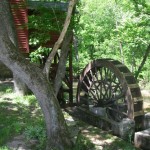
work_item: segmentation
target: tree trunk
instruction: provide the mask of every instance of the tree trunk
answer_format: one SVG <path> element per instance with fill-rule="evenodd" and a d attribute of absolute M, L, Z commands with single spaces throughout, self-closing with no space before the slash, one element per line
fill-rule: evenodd
<path fill-rule="evenodd" d="M 0 61 L 1 61 L 19 78 L 29 87 L 35 95 L 41 108 L 44 115 L 45 120 L 46 124 L 47 134 L 48 138 L 46 150 L 58 149 L 61 150 L 67 149 L 71 149 L 72 143 L 70 139 L 65 121 L 58 102 L 55 95 L 54 90 L 51 84 L 47 79 L 45 74 L 43 74 L 41 69 L 28 62 L 21 54 L 16 46 L 14 37 L 14 28 L 12 28 L 13 25 L 11 11 L 9 5 L 9 1 L 7 0 L 1 0 L 0 3 Z"/>
<path fill-rule="evenodd" d="M 29 94 L 31 94 L 31 92 L 25 83 L 22 82 L 20 78 L 18 78 L 18 76 L 14 74 L 13 75 L 14 87 L 14 91 L 17 95 L 22 96 Z"/>
<path fill-rule="evenodd" d="M 51 64 L 53 60 L 56 53 L 60 46 L 63 41 L 67 31 L 70 24 L 72 14 L 74 7 L 77 2 L 77 0 L 70 0 L 67 14 L 64 25 L 59 37 L 54 46 L 50 54 L 49 55 L 44 67 L 44 70 L 43 70 L 47 76 L 48 80 L 49 79 L 49 75 Z"/>
<path fill-rule="evenodd" d="M 150 45 L 149 45 L 146 50 L 145 55 L 144 53 L 143 59 L 135 75 L 136 80 L 137 79 L 139 75 L 139 74 L 141 71 L 149 55 L 150 51 Z"/>
<path fill-rule="evenodd" d="M 72 40 L 73 34 L 72 32 L 68 32 L 70 33 L 66 34 L 66 36 L 62 45 L 60 58 L 58 67 L 54 83 L 54 87 L 56 95 L 57 95 L 62 84 L 62 80 L 63 80 L 65 76 L 66 66 L 67 59 L 68 53 L 71 48 L 70 41 Z"/>

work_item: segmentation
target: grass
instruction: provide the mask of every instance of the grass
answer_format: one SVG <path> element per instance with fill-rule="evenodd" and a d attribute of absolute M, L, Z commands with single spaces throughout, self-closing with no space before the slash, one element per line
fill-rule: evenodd
<path fill-rule="evenodd" d="M 46 142 L 46 138 L 45 127 L 43 117 L 41 111 L 41 110 L 38 105 L 37 102 L 36 98 L 32 95 L 21 97 L 18 96 L 13 93 L 13 89 L 12 85 L 6 84 L 0 84 L 0 135 L 0 150 L 9 150 L 9 149 L 6 145 L 7 142 L 11 140 L 14 136 L 24 134 L 26 138 L 27 142 L 31 140 L 37 140 L 36 146 L 35 146 L 31 148 L 35 150 L 44 149 L 45 144 Z M 79 135 L 77 142 L 73 149 L 74 150 L 87 150 L 90 148 L 94 146 L 87 138 L 82 136 L 83 135 Z"/>
<path fill-rule="evenodd" d="M 6 142 L 10 140 L 15 135 L 24 133 L 26 129 L 26 133 L 27 132 L 28 127 L 32 126 L 33 127 L 38 124 L 42 124 L 44 127 L 44 123 L 41 111 L 37 103 L 36 98 L 32 95 L 25 96 L 23 97 L 19 97 L 13 93 L 12 94 L 13 88 L 11 84 L 0 84 L 0 128 L 0 150 L 7 149 L 7 147 L 5 147 Z"/>
<path fill-rule="evenodd" d="M 5 83 L 3 84 L 0 83 L 0 150 L 9 150 L 9 149 L 6 145 L 7 142 L 17 135 L 23 134 L 26 136 L 26 140 L 29 141 L 33 139 L 35 139 L 39 141 L 37 145 L 32 149 L 44 149 L 45 139 L 46 141 L 45 127 L 42 114 L 37 102 L 36 98 L 32 95 L 21 97 L 18 96 L 13 93 L 13 89 L 12 84 Z M 100 149 L 95 146 L 99 145 L 93 141 L 93 139 L 97 140 L 97 139 L 102 142 L 100 146 L 102 146 L 104 150 L 114 150 L 112 149 L 121 150 L 135 150 L 135 149 L 132 144 L 128 143 L 105 132 L 97 128 L 92 127 L 88 125 L 81 121 L 76 121 L 78 122 L 74 125 L 77 126 L 82 127 L 81 131 L 78 135 L 76 141 L 76 143 L 73 149 L 74 150 L 96 150 Z M 65 118 L 68 117 L 68 113 L 64 113 Z M 84 129 L 85 129 L 89 132 L 84 133 Z M 150 112 L 149 107 L 145 109 Z"/>
<path fill-rule="evenodd" d="M 8 147 L 4 146 L 2 147 L 0 147 L 0 150 L 10 150 Z"/>
<path fill-rule="evenodd" d="M 76 141 L 75 148 L 74 146 L 73 150 L 95 150 L 95 145 L 86 137 L 81 134 L 79 134 Z"/>

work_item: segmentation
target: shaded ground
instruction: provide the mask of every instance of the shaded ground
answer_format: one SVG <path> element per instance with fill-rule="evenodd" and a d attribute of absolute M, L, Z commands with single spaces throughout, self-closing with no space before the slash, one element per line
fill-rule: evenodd
<path fill-rule="evenodd" d="M 39 119 L 35 116 L 39 116 L 42 117 L 39 110 L 32 105 L 32 100 L 30 101 L 30 105 L 24 105 L 20 103 L 13 102 L 14 96 L 8 93 L 10 92 L 11 92 L 13 84 L 12 82 L 0 82 L 0 145 L 1 145 L 6 142 L 2 141 L 1 142 L 1 138 L 3 135 L 7 136 L 5 140 L 7 141 L 5 145 L 6 146 L 10 149 L 13 150 L 30 150 L 34 149 L 35 145 L 37 144 L 37 140 L 33 140 L 27 141 L 25 138 L 24 134 L 21 130 L 30 122 L 34 119 Z M 70 116 L 65 112 L 63 112 L 70 130 L 72 139 L 74 142 L 78 141 L 78 143 L 82 143 L 84 142 L 84 144 L 88 145 L 90 150 L 133 150 L 135 149 L 132 144 L 127 143 L 119 138 L 115 136 L 113 136 L 107 132 L 87 124 L 77 119 L 73 118 Z M 146 99 L 144 102 L 144 108 L 146 112 L 150 112 L 150 99 L 149 91 L 146 91 Z M 80 144 L 79 145 L 79 147 L 75 150 L 84 150 L 84 149 L 80 149 Z M 91 144 L 94 144 L 94 149 L 89 147 L 93 147 Z M 3 84 L 3 88 L 1 88 L 1 84 Z M 3 94 L 4 92 L 8 94 L 4 95 Z M 18 123 L 18 129 L 17 127 L 16 129 L 17 125 Z M 86 139 L 83 141 L 84 137 Z M 15 134 L 12 133 L 15 132 Z M 9 86 L 10 88 L 7 87 Z M 11 124 L 8 123 L 10 122 Z"/>
<path fill-rule="evenodd" d="M 72 118 L 72 117 L 67 115 L 67 116 L 66 120 L 69 127 L 70 133 L 71 131 L 71 136 L 73 141 L 76 142 L 79 140 L 81 135 L 83 141 L 83 137 L 87 139 L 83 142 L 87 142 L 85 144 L 89 145 L 89 149 L 85 149 L 86 150 L 136 150 L 136 148 L 134 148 L 134 146 L 129 143 L 128 143 L 117 137 L 112 135 L 107 132 L 100 129 L 96 127 L 94 127 L 76 119 Z M 32 147 L 34 147 L 34 141 L 29 143 L 29 142 L 27 143 L 23 135 L 18 135 L 20 136 L 15 136 L 11 141 L 7 143 L 7 145 L 10 149 L 17 150 L 32 150 Z M 80 148 L 80 141 L 78 146 L 79 146 L 76 150 L 85 150 Z M 94 144 L 94 148 L 93 146 Z"/>
<path fill-rule="evenodd" d="M 33 96 L 29 96 L 28 99 L 28 101 L 26 101 L 26 97 L 19 97 L 16 95 L 12 93 L 13 89 L 13 82 L 7 81 L 0 81 L 0 150 L 6 150 L 9 148 L 2 148 L 2 146 L 4 147 L 6 146 L 10 148 L 8 149 L 21 150 L 29 150 L 29 147 L 32 147 L 33 143 L 27 143 L 27 141 L 22 133 L 23 133 L 23 131 L 27 126 L 31 124 L 32 125 L 37 122 L 37 124 L 41 122 L 42 115 L 40 110 L 38 106 L 35 103 L 34 97 Z"/>
<path fill-rule="evenodd" d="M 28 143 L 28 147 L 24 136 L 25 135 L 17 135 L 19 136 L 15 136 L 11 141 L 6 144 L 8 148 L 18 150 L 30 150 L 32 146 L 29 144 Z"/>

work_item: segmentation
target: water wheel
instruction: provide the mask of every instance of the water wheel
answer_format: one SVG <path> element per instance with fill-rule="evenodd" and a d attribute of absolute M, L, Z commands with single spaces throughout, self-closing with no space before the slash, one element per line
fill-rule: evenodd
<path fill-rule="evenodd" d="M 143 110 L 143 101 L 140 89 L 133 75 L 126 66 L 119 62 L 119 61 L 111 59 L 99 59 L 93 61 L 86 66 L 83 71 L 79 79 L 77 91 L 77 104 L 82 107 L 89 109 L 89 107 L 102 107 L 106 109 L 107 116 L 115 121 L 119 122 L 124 118 L 126 118 L 135 119 L 138 124 L 142 123 L 141 122 L 141 116 L 142 118 L 144 113 Z"/>

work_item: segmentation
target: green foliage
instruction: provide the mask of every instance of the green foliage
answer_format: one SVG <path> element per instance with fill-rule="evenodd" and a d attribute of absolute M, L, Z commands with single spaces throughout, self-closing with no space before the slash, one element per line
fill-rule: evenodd
<path fill-rule="evenodd" d="M 55 31 L 60 32 L 62 29 L 65 17 L 65 13 L 61 13 L 59 10 L 53 9 L 49 9 L 41 7 L 32 12 L 30 16 L 29 14 L 29 21 L 28 25 L 30 33 L 30 35 L 29 44 L 33 46 L 40 46 L 50 40 L 50 31 Z"/>
<path fill-rule="evenodd" d="M 39 7 L 39 8 L 31 12 L 28 18 L 29 19 L 28 23 L 29 33 L 29 44 L 31 48 L 34 52 L 33 51 L 30 55 L 32 63 L 33 62 L 40 63 L 44 63 L 40 61 L 42 61 L 47 57 L 51 49 L 47 48 L 46 49 L 46 44 L 50 41 L 51 37 L 50 36 L 51 32 L 54 33 L 56 33 L 55 32 L 59 34 L 61 31 L 63 27 L 64 21 L 66 16 L 66 12 L 61 12 L 60 10 L 54 9 L 53 8 L 49 9 L 41 7 Z"/>
<path fill-rule="evenodd" d="M 46 143 L 46 129 L 42 126 L 44 125 L 41 125 L 37 124 L 39 125 L 36 125 L 32 126 L 34 125 L 28 126 L 25 128 L 25 133 L 24 131 L 25 136 L 28 141 L 35 140 L 39 141 L 38 142 L 38 145 L 35 147 L 39 149 L 44 149 L 44 147 Z"/>
<path fill-rule="evenodd" d="M 43 61 L 47 58 L 51 50 L 50 48 L 42 47 L 41 46 L 35 51 L 30 53 L 30 55 L 31 61 L 36 63 L 40 64 L 43 63 L 41 64 L 45 63 L 41 61 Z"/>
<path fill-rule="evenodd" d="M 85 61 L 88 55 L 89 60 L 101 58 L 113 58 L 124 62 L 131 70 L 134 74 L 137 71 L 142 61 L 145 52 L 147 48 L 150 43 L 150 3 L 146 0 L 141 1 L 137 1 L 131 0 L 133 1 L 125 0 L 121 1 L 111 0 L 106 0 L 105 2 L 101 0 L 92 0 L 94 1 L 87 0 L 83 0 L 79 9 L 79 13 L 80 19 L 78 24 L 76 27 L 76 34 L 79 40 L 78 46 L 79 52 L 79 66 L 85 66 L 87 61 Z M 142 74 L 143 78 L 148 78 L 147 75 L 149 71 L 148 58 L 142 70 Z M 140 74 L 139 78 L 142 76 Z"/>
<path fill-rule="evenodd" d="M 0 150 L 10 150 L 8 147 L 4 146 L 2 147 L 0 147 Z"/>
<path fill-rule="evenodd" d="M 7 87 L 9 86 L 6 84 L 2 85 L 4 86 L 0 86 L 0 95 L 6 92 L 7 93 L 11 93 L 13 91 L 13 87 L 11 86 Z"/>

